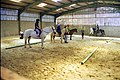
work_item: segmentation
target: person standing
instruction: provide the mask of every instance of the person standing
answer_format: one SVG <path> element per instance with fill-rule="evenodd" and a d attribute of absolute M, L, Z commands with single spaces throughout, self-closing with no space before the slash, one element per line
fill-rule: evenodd
<path fill-rule="evenodd" d="M 64 42 L 67 43 L 68 43 L 67 40 L 68 31 L 66 26 L 64 26 Z"/>
<path fill-rule="evenodd" d="M 39 27 L 39 21 L 41 20 L 37 19 L 36 18 L 35 27 L 34 31 L 36 31 L 36 33 L 38 36 L 36 37 L 40 37 L 41 31 L 41 29 Z"/>
<path fill-rule="evenodd" d="M 67 25 L 67 30 L 69 35 L 70 30 L 69 25 Z"/>
<path fill-rule="evenodd" d="M 81 30 L 82 39 L 84 39 L 84 30 Z"/>

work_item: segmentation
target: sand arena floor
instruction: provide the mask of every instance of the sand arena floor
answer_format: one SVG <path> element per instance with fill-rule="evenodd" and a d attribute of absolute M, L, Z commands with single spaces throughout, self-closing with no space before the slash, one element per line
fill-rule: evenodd
<path fill-rule="evenodd" d="M 17 37 L 10 37 L 2 38 L 1 59 L 1 64 L 2 66 L 11 70 L 22 76 L 23 76 L 29 79 L 30 80 L 120 80 L 120 38 L 115 38 L 103 37 L 101 38 L 97 37 L 93 37 L 85 36 L 85 38 L 83 41 L 80 36 L 74 35 L 73 38 L 73 40 L 68 40 L 69 43 L 67 44 L 63 43 L 62 45 L 58 37 L 55 43 L 51 43 L 49 39 L 50 38 L 46 39 L 44 45 L 45 49 L 41 49 L 40 44 L 41 43 L 33 45 L 32 44 L 32 48 L 16 47 L 18 48 L 8 49 L 4 49 L 7 47 L 23 44 L 24 44 L 24 40 L 19 40 L 19 38 Z M 98 48 L 89 60 L 83 65 L 80 64 L 80 62 L 84 60 L 97 46 Z M 36 40 L 32 39 L 33 43 L 34 41 L 39 42 L 39 40 Z"/>

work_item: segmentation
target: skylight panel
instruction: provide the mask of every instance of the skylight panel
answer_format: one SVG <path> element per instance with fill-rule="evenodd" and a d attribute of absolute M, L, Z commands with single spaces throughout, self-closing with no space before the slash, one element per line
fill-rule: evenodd
<path fill-rule="evenodd" d="M 77 4 L 72 4 L 68 7 L 72 7 L 76 5 Z"/>
<path fill-rule="evenodd" d="M 61 8 L 60 8 L 55 11 L 59 11 L 63 9 Z"/>
<path fill-rule="evenodd" d="M 36 6 L 40 7 L 43 7 L 47 5 L 46 3 L 41 3 Z"/>
<path fill-rule="evenodd" d="M 51 0 L 55 2 L 61 1 L 62 0 Z"/>
<path fill-rule="evenodd" d="M 17 2 L 21 2 L 23 0 L 11 0 L 9 1 Z"/>

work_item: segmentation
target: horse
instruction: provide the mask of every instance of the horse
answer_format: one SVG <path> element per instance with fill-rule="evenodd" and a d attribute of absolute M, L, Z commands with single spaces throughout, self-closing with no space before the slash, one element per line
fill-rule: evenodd
<path fill-rule="evenodd" d="M 72 40 L 72 36 L 75 31 L 77 34 L 77 29 L 75 28 L 76 29 L 71 29 L 68 34 L 69 36 L 70 34 L 70 40 Z"/>
<path fill-rule="evenodd" d="M 104 36 L 105 35 L 105 31 L 102 29 L 99 30 L 101 34 L 100 36 Z"/>
<path fill-rule="evenodd" d="M 97 30 L 92 28 L 90 28 L 90 35 L 93 34 L 91 35 L 100 36 L 104 36 L 105 35 L 105 31 L 102 29 Z"/>
<path fill-rule="evenodd" d="M 76 27 L 75 29 L 71 29 L 68 33 L 67 35 L 70 35 L 70 40 L 72 40 L 72 36 L 74 32 L 78 32 L 77 31 Z M 52 32 L 51 35 L 51 43 L 52 41 L 53 39 L 55 43 L 55 36 L 59 36 L 59 34 L 54 30 L 53 34 Z M 62 33 L 60 35 L 61 39 L 60 37 L 61 41 L 62 44 L 62 38 L 63 40 L 64 36 L 65 33 L 61 30 Z"/>
<path fill-rule="evenodd" d="M 36 31 L 33 30 L 35 29 L 28 29 L 23 32 L 23 35 L 22 33 L 20 39 L 26 38 L 25 39 L 25 43 L 24 47 L 26 48 L 27 42 L 28 39 L 28 44 L 31 49 L 30 42 L 31 37 L 35 39 L 41 39 L 41 48 L 43 49 L 44 48 L 43 45 L 44 40 L 49 33 L 53 32 L 52 28 L 48 27 L 44 28 L 43 28 L 41 33 L 39 38 L 38 35 L 37 36 Z"/>

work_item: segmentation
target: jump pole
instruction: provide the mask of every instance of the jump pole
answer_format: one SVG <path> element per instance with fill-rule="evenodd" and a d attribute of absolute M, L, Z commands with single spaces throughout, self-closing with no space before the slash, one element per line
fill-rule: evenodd
<path fill-rule="evenodd" d="M 14 46 L 6 48 L 4 49 L 10 49 L 20 47 L 25 46 L 23 45 L 17 45 L 19 46 Z M 35 43 L 31 43 L 31 45 L 37 44 L 42 42 L 37 42 Z"/>
<path fill-rule="evenodd" d="M 99 47 L 96 48 L 84 59 L 81 63 L 82 66 L 93 54 L 97 49 Z"/>

